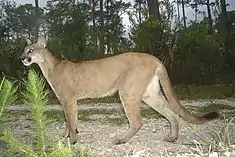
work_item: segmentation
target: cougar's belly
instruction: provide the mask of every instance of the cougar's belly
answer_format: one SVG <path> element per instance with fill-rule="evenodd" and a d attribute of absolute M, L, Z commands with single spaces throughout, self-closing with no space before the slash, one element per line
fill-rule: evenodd
<path fill-rule="evenodd" d="M 111 96 L 118 90 L 114 88 L 107 88 L 109 89 L 101 88 L 101 89 L 97 89 L 89 90 L 81 92 L 81 91 L 79 92 L 78 90 L 78 97 L 79 99 L 94 98 L 100 98 L 108 96 Z"/>

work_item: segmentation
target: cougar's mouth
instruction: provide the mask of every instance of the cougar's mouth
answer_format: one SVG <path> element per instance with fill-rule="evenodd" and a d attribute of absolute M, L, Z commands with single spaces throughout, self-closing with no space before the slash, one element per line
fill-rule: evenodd
<path fill-rule="evenodd" d="M 27 66 L 31 65 L 31 63 L 32 59 L 28 57 L 22 57 L 21 60 L 24 65 Z"/>

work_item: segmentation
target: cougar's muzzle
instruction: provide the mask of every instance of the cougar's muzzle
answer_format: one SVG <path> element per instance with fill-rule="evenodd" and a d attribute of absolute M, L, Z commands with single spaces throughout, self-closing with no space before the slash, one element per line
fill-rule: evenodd
<path fill-rule="evenodd" d="M 30 57 L 21 56 L 20 58 L 22 62 L 25 66 L 29 66 L 31 64 L 32 60 Z"/>

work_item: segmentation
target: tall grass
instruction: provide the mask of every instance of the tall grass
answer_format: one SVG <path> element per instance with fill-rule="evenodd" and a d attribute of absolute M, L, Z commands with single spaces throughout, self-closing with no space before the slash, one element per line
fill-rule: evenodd
<path fill-rule="evenodd" d="M 225 118 L 224 116 L 224 123 L 220 131 L 215 131 L 211 132 L 210 137 L 205 137 L 203 141 L 202 139 L 202 142 L 194 141 L 196 148 L 191 148 L 194 152 L 195 153 L 201 156 L 230 156 L 231 154 L 231 157 L 234 156 L 235 154 L 235 135 L 234 130 L 235 132 L 234 121 L 235 117 L 231 118 Z"/>

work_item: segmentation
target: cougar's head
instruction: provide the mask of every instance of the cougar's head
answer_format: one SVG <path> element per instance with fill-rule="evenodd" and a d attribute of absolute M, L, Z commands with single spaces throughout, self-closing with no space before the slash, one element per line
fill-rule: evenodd
<path fill-rule="evenodd" d="M 46 45 L 46 41 L 44 37 L 45 36 L 40 36 L 37 41 L 36 43 L 32 44 L 32 42 L 28 39 L 26 39 L 28 45 L 24 48 L 24 51 L 20 58 L 24 65 L 27 66 L 31 65 L 33 63 L 40 63 L 44 62 L 44 56 Z"/>

